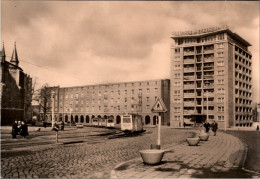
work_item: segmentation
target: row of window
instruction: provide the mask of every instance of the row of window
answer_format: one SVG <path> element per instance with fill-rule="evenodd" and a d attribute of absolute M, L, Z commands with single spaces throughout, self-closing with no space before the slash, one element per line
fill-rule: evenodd
<path fill-rule="evenodd" d="M 75 94 L 69 94 L 71 95 L 67 94 L 65 95 L 65 99 L 72 98 L 74 98 L 74 95 L 77 100 L 79 98 L 79 94 L 77 93 Z M 81 93 L 81 97 L 84 97 L 84 95 L 87 97 L 89 97 L 89 94 L 90 92 L 85 93 L 87 94 Z M 150 88 L 147 88 L 146 90 L 146 94 L 150 94 Z M 158 88 L 154 88 L 154 93 L 158 93 Z M 142 89 L 139 89 L 138 92 L 138 94 L 142 94 Z M 129 90 L 124 90 L 124 95 L 127 95 L 128 91 Z M 95 95 L 96 97 L 96 93 L 94 90 L 92 93 L 93 98 Z M 131 94 L 133 95 L 135 94 L 135 90 L 131 90 Z M 110 94 L 110 96 L 113 96 L 114 95 L 114 91 L 111 91 Z M 103 93 L 105 97 L 107 97 L 106 94 L 107 96 L 107 91 L 106 91 Z M 119 95 L 121 94 L 121 90 L 118 90 L 117 93 Z M 98 92 L 98 96 L 101 96 L 102 95 L 100 91 Z M 60 97 L 62 100 L 63 95 L 61 93 Z"/>
<path fill-rule="evenodd" d="M 224 40 L 225 38 L 225 34 L 223 33 L 215 35 L 211 35 L 199 38 L 181 38 L 175 39 L 175 45 L 191 44 L 200 43 L 206 43 L 213 42 L 221 40 Z"/>
<path fill-rule="evenodd" d="M 66 92 L 69 91 L 76 91 L 89 89 L 93 89 L 108 88 L 116 86 L 120 87 L 124 86 L 126 87 L 130 85 L 128 84 L 131 84 L 131 86 L 134 86 L 138 84 L 140 86 L 142 86 L 142 84 L 145 85 L 149 85 L 153 84 L 157 85 L 159 83 L 156 81 L 152 82 L 140 82 L 132 83 L 117 84 L 101 85 L 93 86 L 79 87 L 67 88 L 63 88 Z"/>
<path fill-rule="evenodd" d="M 224 121 L 224 119 L 225 119 L 223 115 L 218 115 L 217 118 L 218 121 Z M 187 119 L 185 120 L 189 120 L 192 118 L 189 116 L 184 116 L 184 120 Z M 214 115 L 208 115 L 209 119 L 214 120 Z M 180 120 L 180 116 L 174 116 L 175 121 L 176 120 Z"/>
<path fill-rule="evenodd" d="M 245 56 L 247 58 L 251 59 L 252 56 L 248 53 L 239 47 L 237 46 L 235 46 L 235 51 L 239 53 L 241 55 Z"/>

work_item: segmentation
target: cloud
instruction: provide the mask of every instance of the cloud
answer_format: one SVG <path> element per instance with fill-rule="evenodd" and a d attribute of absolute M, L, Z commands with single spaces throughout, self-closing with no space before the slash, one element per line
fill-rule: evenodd
<path fill-rule="evenodd" d="M 250 47 L 257 65 L 259 44 L 259 7 L 258 2 L 232 1 L 217 1 L 197 2 L 176 1 L 172 2 L 158 1 L 139 1 L 135 2 L 127 1 L 122 2 L 114 1 L 95 2 L 90 1 L 2 1 L 2 28 L 1 35 L 6 45 L 6 53 L 11 56 L 14 41 L 17 41 L 18 54 L 20 59 L 44 67 L 40 68 L 24 62 L 20 62 L 25 71 L 37 76 L 42 80 L 54 84 L 61 84 L 66 86 L 77 85 L 95 84 L 105 82 L 130 81 L 156 79 L 169 77 L 171 35 L 173 31 L 181 31 L 198 29 L 227 24 L 234 31 L 246 39 L 254 46 Z M 259 77 L 258 73 L 259 69 L 255 69 L 252 75 Z"/>

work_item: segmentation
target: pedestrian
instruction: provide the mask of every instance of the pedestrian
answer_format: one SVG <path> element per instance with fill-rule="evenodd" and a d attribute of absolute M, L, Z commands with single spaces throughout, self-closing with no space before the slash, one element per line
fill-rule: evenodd
<path fill-rule="evenodd" d="M 216 134 L 218 127 L 218 125 L 214 120 L 212 124 L 211 125 L 213 133 L 214 131 L 214 136 L 216 136 Z"/>
<path fill-rule="evenodd" d="M 28 127 L 26 123 L 22 121 L 21 124 L 21 130 L 20 135 L 24 137 L 25 139 L 27 135 L 29 135 L 28 131 Z"/>
<path fill-rule="evenodd" d="M 64 130 L 64 125 L 65 125 L 63 121 L 61 123 L 61 130 Z"/>
<path fill-rule="evenodd" d="M 210 124 L 207 122 L 204 123 L 205 132 L 208 133 L 210 128 Z"/>
<path fill-rule="evenodd" d="M 18 122 L 15 120 L 12 126 L 12 137 L 13 139 L 17 137 L 16 136 L 18 132 Z"/>

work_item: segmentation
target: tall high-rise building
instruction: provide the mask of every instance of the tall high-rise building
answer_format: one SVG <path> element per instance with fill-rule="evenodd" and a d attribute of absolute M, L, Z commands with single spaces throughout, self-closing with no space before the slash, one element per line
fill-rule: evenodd
<path fill-rule="evenodd" d="M 181 126 L 185 123 L 201 122 L 206 120 L 212 123 L 214 119 L 219 124 L 219 128 L 225 129 L 232 126 L 252 126 L 252 56 L 248 48 L 251 44 L 237 34 L 232 32 L 227 26 L 220 27 L 204 29 L 193 31 L 177 32 L 172 34 L 171 59 L 171 75 L 170 79 L 171 83 L 171 105 L 171 118 L 170 122 L 173 127 Z"/>

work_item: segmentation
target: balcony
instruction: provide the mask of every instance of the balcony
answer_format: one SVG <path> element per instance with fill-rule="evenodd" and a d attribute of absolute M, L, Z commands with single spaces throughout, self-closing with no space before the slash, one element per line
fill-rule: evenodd
<path fill-rule="evenodd" d="M 183 111 L 184 115 L 187 114 L 193 114 L 197 111 L 193 110 L 185 110 Z"/>
<path fill-rule="evenodd" d="M 195 87 L 194 83 L 193 85 L 184 85 L 183 89 L 186 89 L 184 90 L 189 89 L 194 89 Z"/>
<path fill-rule="evenodd" d="M 204 49 L 204 53 L 214 53 L 214 49 Z"/>
<path fill-rule="evenodd" d="M 183 54 L 186 55 L 194 55 L 194 51 L 183 51 Z"/>
<path fill-rule="evenodd" d="M 214 88 L 214 84 L 207 85 L 203 84 L 205 85 L 203 87 L 208 89 L 209 88 Z"/>
<path fill-rule="evenodd" d="M 195 102 L 193 101 L 184 101 L 184 106 L 194 106 L 195 104 Z"/>
<path fill-rule="evenodd" d="M 212 57 L 208 58 L 204 58 L 204 62 L 214 62 L 214 58 Z"/>
<path fill-rule="evenodd" d="M 194 80 L 196 78 L 193 76 L 184 76 L 183 78 L 184 82 L 186 80 Z"/>
<path fill-rule="evenodd" d="M 185 64 L 191 64 L 195 63 L 195 60 L 193 59 L 184 59 L 183 62 Z"/>
<path fill-rule="evenodd" d="M 204 74 L 203 79 L 214 79 L 214 75 L 205 75 Z"/>
<path fill-rule="evenodd" d="M 195 93 L 184 93 L 184 98 L 194 98 L 195 97 Z"/>
<path fill-rule="evenodd" d="M 194 72 L 195 70 L 195 68 L 184 68 L 184 72 Z"/>
<path fill-rule="evenodd" d="M 214 101 L 208 101 L 208 106 L 214 106 Z M 204 101 L 203 104 L 206 108 L 207 105 L 207 101 Z"/>
<path fill-rule="evenodd" d="M 214 70 L 214 66 L 205 66 L 204 65 L 203 70 L 208 71 L 213 71 Z"/>

